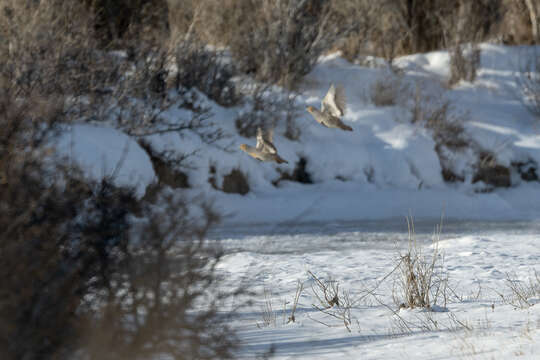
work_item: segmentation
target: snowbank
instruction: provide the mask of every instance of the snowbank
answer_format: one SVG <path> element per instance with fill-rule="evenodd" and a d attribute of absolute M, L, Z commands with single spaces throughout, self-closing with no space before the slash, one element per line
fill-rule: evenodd
<path fill-rule="evenodd" d="M 197 136 L 189 133 L 156 135 L 146 138 L 158 151 L 169 150 L 182 154 L 198 151 L 188 159 L 186 171 L 194 192 L 202 192 L 215 199 L 216 205 L 229 216 L 224 221 L 229 224 L 268 223 L 296 220 L 309 221 L 370 219 L 404 216 L 410 212 L 421 217 L 439 217 L 443 212 L 447 217 L 492 219 L 511 218 L 540 218 L 540 207 L 535 200 L 540 194 L 539 181 L 525 182 L 517 172 L 516 164 L 527 164 L 534 172 L 540 160 L 540 135 L 535 120 L 522 104 L 522 96 L 516 87 L 516 72 L 520 70 L 515 54 L 523 54 L 528 48 L 484 44 L 477 80 L 473 83 L 462 82 L 450 90 L 444 84 L 449 75 L 449 56 L 443 51 L 396 58 L 395 65 L 404 71 L 400 81 L 411 88 L 419 84 L 431 94 L 451 101 L 455 111 L 466 115 L 464 124 L 465 132 L 476 148 L 453 153 L 449 161 L 465 182 L 448 183 L 443 180 L 441 163 L 432 132 L 417 124 L 411 124 L 406 96 L 394 106 L 376 107 L 368 100 L 371 84 L 389 75 L 384 67 L 364 67 L 350 63 L 335 54 L 322 57 L 318 64 L 301 85 L 297 105 L 302 111 L 296 121 L 302 132 L 298 142 L 284 138 L 285 126 L 281 123 L 275 130 L 274 142 L 281 156 L 289 161 L 288 166 L 257 162 L 237 148 L 242 143 L 254 144 L 256 139 L 246 139 L 236 133 L 234 120 L 245 107 L 223 108 L 201 95 L 203 103 L 211 108 L 213 122 L 227 137 L 213 145 L 203 144 Z M 140 194 L 155 177 L 148 157 L 135 142 L 116 130 L 85 125 L 77 125 L 63 137 L 59 149 L 79 162 L 95 177 L 111 175 L 119 164 L 116 176 L 119 183 L 135 184 Z M 307 105 L 318 106 L 331 83 L 342 83 L 346 89 L 348 110 L 343 120 L 353 128 L 353 132 L 324 128 L 303 110 Z M 478 161 L 475 154 L 482 149 L 495 154 L 497 164 L 511 171 L 511 189 L 493 188 L 481 182 L 471 184 Z M 213 176 L 218 189 L 224 176 L 234 169 L 238 169 L 246 176 L 251 190 L 247 195 L 225 194 L 213 187 L 208 180 Z M 306 160 L 306 170 L 315 184 L 307 185 L 282 181 L 277 186 L 273 185 L 283 172 L 292 173 L 300 157 Z M 181 115 L 174 111 L 167 114 L 172 119 Z"/>

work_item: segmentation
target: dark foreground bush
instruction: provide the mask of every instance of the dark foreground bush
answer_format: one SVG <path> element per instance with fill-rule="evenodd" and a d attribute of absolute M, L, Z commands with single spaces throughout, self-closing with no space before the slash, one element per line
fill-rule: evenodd
<path fill-rule="evenodd" d="M 176 359 L 192 358 L 209 359 L 230 357 L 235 347 L 234 333 L 216 316 L 220 301 L 232 294 L 218 290 L 219 280 L 214 270 L 222 253 L 205 241 L 206 230 L 218 219 L 207 205 L 188 202 L 181 198 L 159 196 L 156 205 L 137 200 L 130 189 L 116 187 L 109 181 L 93 182 L 85 180 L 74 170 L 41 164 L 45 158 L 33 159 L 29 156 L 17 158 L 17 163 L 3 160 L 0 171 L 8 175 L 0 187 L 0 348 L 3 359 L 35 359 L 68 358 L 76 353 L 86 359 L 137 359 L 166 354 Z M 9 143 L 7 135 L 3 134 L 0 143 Z M 5 126 L 6 115 L 4 111 L 0 116 Z M 41 152 L 37 146 L 33 152 Z"/>
<path fill-rule="evenodd" d="M 94 39 L 91 14 L 84 18 L 85 9 L 79 2 L 54 0 L 35 2 L 0 0 L 0 210 L 0 359 L 148 359 L 162 355 L 177 359 L 198 359 L 230 358 L 236 344 L 234 334 L 216 313 L 221 301 L 232 293 L 221 291 L 215 267 L 222 253 L 205 241 L 206 231 L 218 218 L 204 202 L 158 193 L 152 197 L 153 203 L 135 198 L 132 189 L 114 186 L 114 179 L 94 181 L 85 178 L 68 159 L 57 159 L 54 153 L 55 139 L 62 127 L 75 121 L 106 121 L 129 132 L 176 131 L 200 128 L 202 120 L 197 117 L 175 124 L 143 122 L 121 123 L 127 114 L 157 114 L 164 109 L 138 111 L 126 105 L 145 99 L 150 106 L 162 104 L 159 82 L 160 68 L 153 62 L 146 73 L 138 73 L 130 78 L 124 72 L 126 61 L 141 67 L 147 59 L 127 59 L 99 51 Z M 106 116 L 116 99 L 119 111 L 118 119 Z M 123 97 L 111 100 L 111 93 L 121 93 L 126 85 L 136 85 L 125 91 Z M 201 137 L 213 140 L 212 134 L 204 133 Z"/>

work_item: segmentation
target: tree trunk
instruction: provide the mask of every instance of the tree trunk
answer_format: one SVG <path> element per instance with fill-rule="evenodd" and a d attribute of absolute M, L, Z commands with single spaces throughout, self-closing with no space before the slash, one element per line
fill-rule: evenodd
<path fill-rule="evenodd" d="M 538 14 L 536 5 L 535 0 L 525 0 L 526 5 L 528 9 L 530 19 L 531 23 L 531 27 L 532 35 L 534 43 L 539 43 L 539 37 L 538 18 Z"/>

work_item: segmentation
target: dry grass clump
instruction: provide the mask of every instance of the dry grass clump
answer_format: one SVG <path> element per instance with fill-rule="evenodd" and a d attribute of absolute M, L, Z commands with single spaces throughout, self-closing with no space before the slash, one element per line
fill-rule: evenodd
<path fill-rule="evenodd" d="M 397 291 L 394 295 L 394 300 L 400 307 L 411 308 L 431 308 L 437 305 L 442 301 L 442 306 L 446 306 L 448 291 L 448 277 L 442 270 L 444 266 L 444 259 L 439 252 L 438 245 L 438 241 L 440 234 L 440 226 L 436 231 L 432 253 L 428 254 L 424 253 L 422 247 L 417 241 L 415 237 L 414 225 L 412 219 L 408 219 L 409 233 L 408 246 L 405 252 L 400 252 L 398 258 L 398 267 L 399 271 L 396 279 Z"/>
<path fill-rule="evenodd" d="M 540 273 L 535 269 L 527 280 L 519 280 L 517 274 L 506 273 L 506 284 L 511 293 L 509 296 L 500 295 L 505 303 L 508 303 L 517 308 L 525 309 L 535 305 L 535 300 L 537 303 L 540 299 Z"/>

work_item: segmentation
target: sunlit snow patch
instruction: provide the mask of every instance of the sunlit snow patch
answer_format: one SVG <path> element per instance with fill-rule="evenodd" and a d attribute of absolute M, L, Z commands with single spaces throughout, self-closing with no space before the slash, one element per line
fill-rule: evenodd
<path fill-rule="evenodd" d="M 66 129 L 58 141 L 56 148 L 59 155 L 66 156 L 72 161 L 80 166 L 86 175 L 97 180 L 110 176 L 117 185 L 126 185 L 135 187 L 137 196 L 142 196 L 146 188 L 156 178 L 150 159 L 144 150 L 130 137 L 116 129 L 85 124 L 75 124 Z"/>

